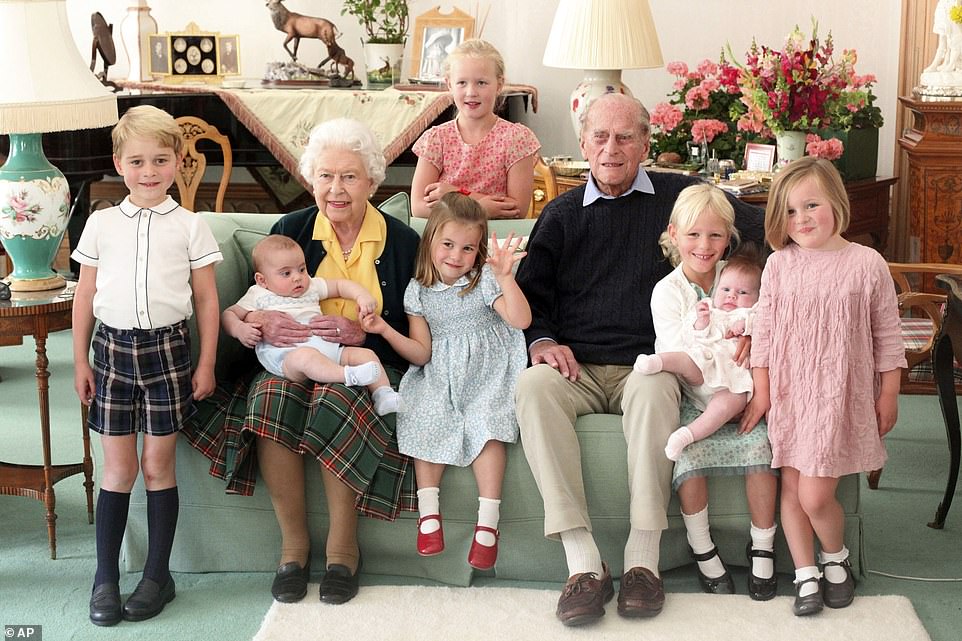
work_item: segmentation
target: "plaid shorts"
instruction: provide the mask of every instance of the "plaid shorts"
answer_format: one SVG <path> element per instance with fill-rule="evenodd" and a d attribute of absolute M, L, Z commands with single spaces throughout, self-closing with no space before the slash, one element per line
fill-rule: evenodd
<path fill-rule="evenodd" d="M 155 436 L 174 434 L 194 412 L 190 356 L 190 338 L 186 320 L 170 326 L 149 330 L 112 328 L 100 323 L 93 339 L 94 366 L 96 393 L 88 415 L 88 428 L 103 435 L 114 436 L 127 435 L 142 431 Z"/>

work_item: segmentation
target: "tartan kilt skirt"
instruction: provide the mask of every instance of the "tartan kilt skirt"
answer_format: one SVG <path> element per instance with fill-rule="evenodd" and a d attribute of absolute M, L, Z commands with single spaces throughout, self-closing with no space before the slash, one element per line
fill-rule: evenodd
<path fill-rule="evenodd" d="M 197 404 L 197 412 L 181 431 L 190 444 L 211 460 L 210 475 L 226 481 L 226 493 L 252 495 L 255 486 L 257 458 L 254 450 L 257 438 L 268 438 L 299 454 L 311 456 L 357 493 L 356 508 L 363 515 L 392 521 L 403 511 L 417 510 L 415 480 L 410 459 L 397 451 L 394 416 L 381 417 L 376 414 L 366 389 L 339 384 L 297 383 L 259 371 L 226 385 L 219 384 L 213 395 Z M 387 366 L 388 376 L 395 388 L 401 374 Z"/>

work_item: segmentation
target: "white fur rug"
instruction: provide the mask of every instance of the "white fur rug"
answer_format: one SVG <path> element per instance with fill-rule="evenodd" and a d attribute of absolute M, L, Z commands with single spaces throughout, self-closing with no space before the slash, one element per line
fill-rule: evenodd
<path fill-rule="evenodd" d="M 825 609 L 819 616 L 795 617 L 791 611 L 792 597 L 780 597 L 768 602 L 753 602 L 748 596 L 668 593 L 664 612 L 652 619 L 626 619 L 617 615 L 615 599 L 606 608 L 607 614 L 597 623 L 577 628 L 565 628 L 554 616 L 559 591 L 506 588 L 476 588 L 363 586 L 355 599 L 340 606 L 322 604 L 317 598 L 317 585 L 310 585 L 307 598 L 296 604 L 273 603 L 253 641 L 352 641 L 356 640 L 439 641 L 526 641 L 574 639 L 596 641 L 614 640 L 649 641 L 703 640 L 722 641 L 931 641 L 908 599 L 900 596 L 857 596 L 852 606 L 839 610 Z"/>

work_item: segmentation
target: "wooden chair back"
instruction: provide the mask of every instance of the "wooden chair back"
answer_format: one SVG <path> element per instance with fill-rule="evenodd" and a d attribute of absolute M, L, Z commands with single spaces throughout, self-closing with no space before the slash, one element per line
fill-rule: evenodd
<path fill-rule="evenodd" d="M 223 170 L 216 197 L 214 211 L 223 212 L 225 194 L 229 183 L 233 165 L 231 145 L 226 135 L 221 134 L 217 128 L 200 118 L 189 116 L 175 118 L 184 135 L 185 143 L 184 156 L 176 176 L 176 182 L 180 196 L 180 204 L 188 210 L 195 211 L 197 192 L 202 182 L 207 165 L 206 154 L 197 150 L 197 141 L 208 140 L 220 145 L 223 157 Z"/>
<path fill-rule="evenodd" d="M 545 188 L 536 187 L 532 192 L 532 199 L 527 213 L 526 218 L 534 218 L 536 209 L 535 204 L 538 202 L 548 202 L 558 196 L 559 190 L 556 175 L 553 169 L 543 161 L 540 155 L 539 155 L 534 166 L 534 172 L 543 182 Z"/>

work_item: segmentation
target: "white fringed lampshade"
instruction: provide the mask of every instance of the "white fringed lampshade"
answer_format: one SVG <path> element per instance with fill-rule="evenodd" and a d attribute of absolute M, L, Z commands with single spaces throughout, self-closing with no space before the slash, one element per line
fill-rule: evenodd
<path fill-rule="evenodd" d="M 65 280 L 50 267 L 67 227 L 71 203 L 67 179 L 44 157 L 41 140 L 42 133 L 106 127 L 118 122 L 117 98 L 99 82 L 81 58 L 68 25 L 64 0 L 0 0 L 0 134 L 10 135 L 9 156 L 0 171 L 0 241 L 13 261 L 14 270 L 6 279 L 14 291 L 41 291 L 63 286 Z"/>
<path fill-rule="evenodd" d="M 105 127 L 116 123 L 118 118 L 116 97 L 99 82 L 82 59 L 70 30 L 65 9 L 65 0 L 0 0 L 0 76 L 3 80 L 3 87 L 0 91 L 0 134 L 19 133 L 40 133 Z"/>
<path fill-rule="evenodd" d="M 647 0 L 560 0 L 549 35 L 542 63 L 548 67 L 585 69 L 586 73 L 583 81 L 575 89 L 571 97 L 571 117 L 577 135 L 580 129 L 580 118 L 588 102 L 599 95 L 610 92 L 631 93 L 621 81 L 621 69 L 662 67 L 663 63 L 660 46 Z"/>

